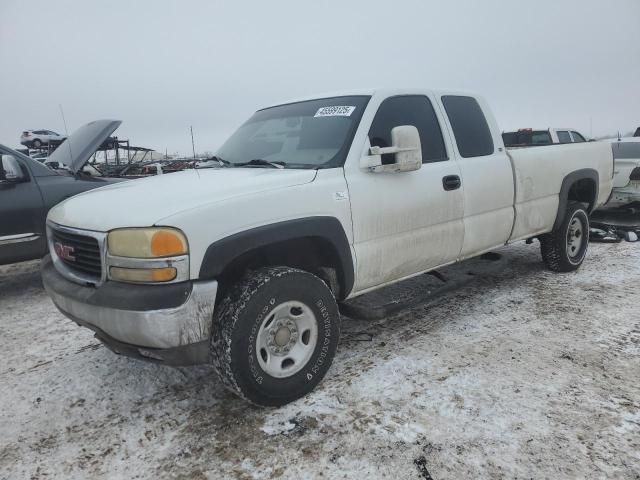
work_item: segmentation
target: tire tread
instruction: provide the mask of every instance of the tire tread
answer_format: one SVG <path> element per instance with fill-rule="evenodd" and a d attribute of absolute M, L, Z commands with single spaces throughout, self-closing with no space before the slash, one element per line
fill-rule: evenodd
<path fill-rule="evenodd" d="M 580 210 L 584 210 L 583 204 L 579 203 L 570 203 L 568 207 L 562 223 L 559 228 L 549 233 L 539 236 L 542 258 L 544 263 L 549 270 L 556 272 L 569 272 L 577 270 L 582 263 L 586 254 L 586 250 L 580 263 L 576 265 L 569 262 L 566 256 L 565 246 L 566 242 L 566 229 L 569 221 L 574 214 Z M 588 243 L 588 215 L 587 218 L 587 228 L 585 233 Z"/>
<path fill-rule="evenodd" d="M 256 293 L 264 286 L 270 282 L 282 277 L 293 275 L 305 275 L 321 281 L 318 277 L 308 272 L 295 268 L 283 266 L 276 266 L 263 268 L 245 273 L 243 278 L 232 287 L 216 309 L 213 317 L 210 355 L 213 366 L 226 388 L 250 403 L 258 405 L 261 404 L 251 399 L 241 387 L 234 372 L 232 354 L 232 336 L 237 324 L 240 320 L 242 314 Z M 327 288 L 333 299 L 333 293 Z"/>

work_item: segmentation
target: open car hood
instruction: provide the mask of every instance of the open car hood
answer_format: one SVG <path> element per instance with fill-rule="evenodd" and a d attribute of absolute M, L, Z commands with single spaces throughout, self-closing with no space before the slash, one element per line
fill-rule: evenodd
<path fill-rule="evenodd" d="M 53 161 L 66 165 L 72 173 L 78 173 L 103 142 L 119 127 L 122 121 L 118 120 L 108 120 L 104 119 L 91 122 L 81 127 L 70 135 L 48 158 Z"/>

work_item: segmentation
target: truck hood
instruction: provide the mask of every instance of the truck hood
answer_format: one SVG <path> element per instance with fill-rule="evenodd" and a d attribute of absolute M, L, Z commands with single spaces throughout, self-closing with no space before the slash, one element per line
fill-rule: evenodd
<path fill-rule="evenodd" d="M 98 148 L 118 127 L 122 122 L 118 120 L 97 120 L 84 125 L 70 135 L 47 159 L 65 165 L 74 173 L 78 173 Z"/>
<path fill-rule="evenodd" d="M 317 172 L 313 170 L 254 168 L 221 168 L 217 169 L 192 170 L 117 183 L 77 195 L 56 206 L 49 212 L 48 219 L 60 225 L 97 231 L 104 231 L 125 227 L 141 227 L 161 224 L 162 219 L 184 211 L 215 203 L 227 202 L 237 197 L 304 184 L 313 181 Z"/>

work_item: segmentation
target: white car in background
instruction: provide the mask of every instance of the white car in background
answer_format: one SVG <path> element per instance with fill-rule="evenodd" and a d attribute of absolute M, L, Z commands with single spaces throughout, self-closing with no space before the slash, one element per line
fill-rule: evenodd
<path fill-rule="evenodd" d="M 613 189 L 612 196 L 605 206 L 605 208 L 617 208 L 635 204 L 640 205 L 640 137 L 628 137 L 610 140 L 615 164 L 614 168 Z"/>
<path fill-rule="evenodd" d="M 20 144 L 32 148 L 39 148 L 45 145 L 48 145 L 53 143 L 58 144 L 65 140 L 67 137 L 52 131 L 46 130 L 27 130 L 22 132 Z"/>

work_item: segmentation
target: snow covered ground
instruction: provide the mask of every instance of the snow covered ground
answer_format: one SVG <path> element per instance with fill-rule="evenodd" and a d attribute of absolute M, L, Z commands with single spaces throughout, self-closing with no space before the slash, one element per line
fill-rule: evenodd
<path fill-rule="evenodd" d="M 615 245 L 592 245 L 586 263 L 577 274 L 556 275 L 543 270 L 537 246 L 520 245 L 501 250 L 504 268 L 490 270 L 428 305 L 418 305 L 380 321 L 344 321 L 342 343 L 328 376 L 313 394 L 281 409 L 259 409 L 245 404 L 220 387 L 209 367 L 175 369 L 118 357 L 99 344 L 88 330 L 81 329 L 58 313 L 40 286 L 37 262 L 0 267 L 0 478 L 43 478 L 323 478 L 459 479 L 464 478 L 640 478 L 640 244 L 623 243 Z M 423 277 L 402 285 L 405 292 L 422 290 Z M 385 296 L 384 292 L 370 295 L 370 302 Z M 460 268 L 441 270 L 446 275 Z"/>

